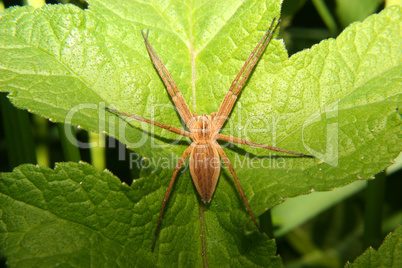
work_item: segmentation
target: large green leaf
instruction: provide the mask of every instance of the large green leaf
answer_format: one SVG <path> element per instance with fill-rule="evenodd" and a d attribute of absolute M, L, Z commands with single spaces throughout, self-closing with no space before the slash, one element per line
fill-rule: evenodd
<path fill-rule="evenodd" d="M 181 174 L 173 189 L 153 255 L 149 251 L 163 195 L 169 182 L 175 162 L 190 141 L 183 138 L 176 144 L 171 144 L 179 137 L 167 131 L 134 122 L 132 127 L 103 110 L 102 106 L 113 106 L 122 111 L 143 116 L 173 126 L 182 126 L 164 87 L 149 59 L 140 33 L 140 29 L 150 29 L 149 40 L 171 73 L 192 110 L 200 114 L 216 111 L 237 72 L 274 17 L 279 15 L 280 1 L 256 1 L 194 2 L 189 4 L 178 1 L 151 3 L 120 1 L 90 1 L 89 9 L 84 11 L 70 5 L 47 6 L 42 9 L 12 8 L 0 19 L 0 90 L 10 92 L 9 98 L 17 106 L 57 121 L 71 123 L 92 131 L 103 131 L 117 138 L 148 159 L 150 164 L 133 185 L 136 198 L 129 211 L 131 231 L 119 226 L 111 228 L 116 232 L 126 234 L 127 240 L 115 242 L 135 250 L 141 256 L 161 265 L 208 261 L 209 265 L 237 265 L 278 263 L 273 245 L 265 236 L 250 232 L 253 227 L 229 172 L 223 171 L 212 203 L 199 210 L 199 201 L 188 172 Z M 245 146 L 228 145 L 226 150 L 235 167 L 253 211 L 258 214 L 289 197 L 308 193 L 315 190 L 329 190 L 363 178 L 369 178 L 386 167 L 401 150 L 401 93 L 401 8 L 393 7 L 348 28 L 336 39 L 327 40 L 289 58 L 281 41 L 272 41 L 242 93 L 223 132 L 260 143 L 271 144 L 290 150 L 315 154 L 317 159 L 296 158 Z M 11 242 L 4 249 L 11 262 L 21 260 L 11 252 Z M 120 192 L 105 189 L 104 196 Z M 204 240 L 207 255 L 200 256 Z M 108 250 L 93 249 L 103 255 Z M 4 211 L 2 202 L 3 217 L 12 217 Z M 205 211 L 200 225 L 200 211 Z M 206 236 L 200 236 L 202 225 Z"/>
<path fill-rule="evenodd" d="M 385 239 L 383 243 L 377 251 L 371 247 L 368 249 L 352 263 L 347 263 L 346 267 L 365 267 L 369 268 L 373 267 L 400 267 L 402 264 L 402 226 L 399 226 L 394 232 L 389 234 Z"/>
<path fill-rule="evenodd" d="M 150 244 L 154 227 L 153 217 L 154 209 L 158 209 L 160 203 L 143 196 L 143 191 L 149 191 L 150 187 L 142 180 L 130 187 L 122 183 L 108 171 L 100 172 L 86 163 L 63 163 L 56 166 L 54 171 L 48 168 L 30 165 L 24 165 L 17 168 L 11 173 L 2 173 L 0 183 L 0 202 L 1 206 L 0 241 L 11 267 L 53 267 L 60 264 L 66 267 L 151 267 L 152 265 L 181 267 L 202 265 L 202 259 L 199 253 L 201 246 L 199 242 L 200 228 L 193 223 L 198 217 L 198 209 L 194 210 L 188 203 L 179 211 L 170 210 L 176 217 L 176 224 L 163 232 L 165 236 L 160 245 L 157 253 L 151 253 Z M 275 256 L 276 249 L 273 241 L 253 235 L 243 236 L 240 244 L 236 240 L 240 235 L 232 237 L 233 244 L 229 244 L 224 238 L 220 241 L 216 241 L 222 234 L 216 234 L 215 226 L 208 225 L 206 231 L 213 239 L 206 240 L 220 252 L 207 252 L 208 264 L 215 266 L 229 264 L 236 266 L 245 265 L 268 265 L 281 266 L 281 260 Z"/>

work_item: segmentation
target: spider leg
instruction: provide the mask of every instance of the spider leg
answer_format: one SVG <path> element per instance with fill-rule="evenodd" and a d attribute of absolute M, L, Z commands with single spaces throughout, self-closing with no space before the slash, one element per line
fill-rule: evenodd
<path fill-rule="evenodd" d="M 221 157 L 226 166 L 228 167 L 234 179 L 242 199 L 243 200 L 250 215 L 254 223 L 258 230 L 258 231 L 262 233 L 262 231 L 259 226 L 253 213 L 249 205 L 243 190 L 239 182 L 238 178 L 232 165 L 229 159 L 224 151 L 216 141 L 214 145 Z"/>
<path fill-rule="evenodd" d="M 156 239 L 158 234 L 164 211 L 165 206 L 168 200 L 170 192 L 173 186 L 178 173 L 181 167 L 191 152 L 193 148 L 193 145 L 190 145 L 184 152 L 180 159 L 178 161 L 175 168 L 170 182 L 167 191 L 166 191 L 164 196 L 160 213 L 156 229 L 155 230 L 154 236 L 151 248 L 151 251 L 153 251 L 155 246 Z"/>
<path fill-rule="evenodd" d="M 189 126 L 193 118 L 193 116 L 187 103 L 181 93 L 178 89 L 173 79 L 163 63 L 151 45 L 148 40 L 148 36 L 149 30 L 145 31 L 147 32 L 141 31 L 143 36 L 146 47 L 153 63 L 164 83 L 166 87 L 168 92 L 172 99 L 181 117 L 184 121 L 188 128 Z"/>
<path fill-rule="evenodd" d="M 255 48 L 249 56 L 241 69 L 232 83 L 221 104 L 214 120 L 219 129 L 222 127 L 230 113 L 243 86 L 248 77 L 258 61 L 258 60 L 272 38 L 274 33 L 279 26 L 280 20 L 278 20 L 275 25 L 276 17 L 275 17 L 272 22 L 269 29 L 268 29 Z"/>
<path fill-rule="evenodd" d="M 106 107 L 104 107 L 105 109 L 114 113 L 121 114 L 121 115 L 129 117 L 135 119 L 139 121 L 148 123 L 165 129 L 169 131 L 183 136 L 190 137 L 191 137 L 191 135 L 188 131 L 170 126 L 160 123 L 135 115 L 132 115 L 127 113 L 121 112 L 117 110 Z"/>
<path fill-rule="evenodd" d="M 249 141 L 231 136 L 224 135 L 220 134 L 218 134 L 216 139 L 223 140 L 231 142 L 240 144 L 244 144 L 255 147 L 258 147 L 274 151 L 286 153 L 300 156 L 314 158 L 314 156 L 312 155 L 308 155 L 301 153 L 299 153 L 282 149 L 275 147 L 261 144 Z"/>

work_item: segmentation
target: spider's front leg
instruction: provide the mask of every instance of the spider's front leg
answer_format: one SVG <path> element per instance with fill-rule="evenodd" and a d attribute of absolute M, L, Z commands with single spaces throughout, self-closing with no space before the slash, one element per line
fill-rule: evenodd
<path fill-rule="evenodd" d="M 263 52 L 268 45 L 273 36 L 274 33 L 279 26 L 281 20 L 278 20 L 275 25 L 276 18 L 274 18 L 269 28 L 254 49 L 247 59 L 243 66 L 237 75 L 232 83 L 221 104 L 214 120 L 219 129 L 223 126 L 233 108 L 236 101 L 237 97 L 242 89 L 245 82 L 254 68 Z"/>

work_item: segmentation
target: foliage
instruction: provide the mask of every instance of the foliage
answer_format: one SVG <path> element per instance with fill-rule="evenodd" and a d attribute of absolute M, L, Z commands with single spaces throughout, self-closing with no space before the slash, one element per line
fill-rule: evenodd
<path fill-rule="evenodd" d="M 146 159 L 140 178 L 129 188 L 108 172 L 100 172 L 87 164 L 62 163 L 52 169 L 27 165 L 1 175 L 0 214 L 2 219 L 0 241 L 10 264 L 17 266 L 53 265 L 57 263 L 86 266 L 105 265 L 201 265 L 207 261 L 209 265 L 258 266 L 281 266 L 281 259 L 276 255 L 275 242 L 264 235 L 256 233 L 229 173 L 224 168 L 212 203 L 204 207 L 199 201 L 188 172 L 180 174 L 168 204 L 154 254 L 149 251 L 159 212 L 162 197 L 168 185 L 175 162 L 190 142 L 171 133 L 143 124 L 124 120 L 105 112 L 103 105 L 180 128 L 181 122 L 147 54 L 141 35 L 141 29 L 150 29 L 149 40 L 164 62 L 193 111 L 202 114 L 216 111 L 231 82 L 252 49 L 275 16 L 279 17 L 280 1 L 249 1 L 194 3 L 189 5 L 176 1 L 146 4 L 139 2 L 89 0 L 89 10 L 82 10 L 72 5 L 49 5 L 39 9 L 20 7 L 8 9 L 0 21 L 0 87 L 15 106 L 58 122 L 73 124 L 90 131 L 103 132 L 118 139 Z M 354 23 L 335 39 L 326 40 L 289 58 L 284 43 L 278 39 L 272 41 L 241 95 L 222 133 L 299 152 L 313 153 L 318 159 L 296 158 L 244 146 L 227 145 L 226 151 L 234 164 L 253 211 L 258 215 L 289 197 L 320 191 L 327 191 L 362 179 L 368 179 L 388 166 L 401 150 L 401 58 L 401 8 L 392 7 L 366 19 L 363 23 Z M 167 158 L 169 165 L 162 165 Z"/>
<path fill-rule="evenodd" d="M 369 249 L 352 263 L 348 263 L 345 267 L 399 267 L 402 263 L 402 226 L 399 226 L 395 231 L 395 232 L 388 235 L 381 246 L 378 251 L 370 247 Z"/>

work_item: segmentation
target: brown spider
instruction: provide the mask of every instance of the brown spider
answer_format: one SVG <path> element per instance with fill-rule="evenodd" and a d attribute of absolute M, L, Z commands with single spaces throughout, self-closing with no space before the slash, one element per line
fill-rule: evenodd
<path fill-rule="evenodd" d="M 217 142 L 217 140 L 221 140 L 263 148 L 275 151 L 287 153 L 304 157 L 312 157 L 314 156 L 294 152 L 270 146 L 256 143 L 235 137 L 224 135 L 219 133 L 223 125 L 227 119 L 245 82 L 253 69 L 262 53 L 269 43 L 272 38 L 273 34 L 279 26 L 280 20 L 275 24 L 276 18 L 274 18 L 269 29 L 261 39 L 246 61 L 241 69 L 232 83 L 219 108 L 218 112 L 210 115 L 203 115 L 199 116 L 195 113 L 191 113 L 189 107 L 166 68 L 157 54 L 148 41 L 148 31 L 142 33 L 145 43 L 147 49 L 154 65 L 163 81 L 181 117 L 184 121 L 189 131 L 180 129 L 160 123 L 138 116 L 129 114 L 105 107 L 106 109 L 115 113 L 130 117 L 140 121 L 155 125 L 177 134 L 191 138 L 193 141 L 180 158 L 175 168 L 168 188 L 164 196 L 160 213 L 151 248 L 153 251 L 161 222 L 165 206 L 176 177 L 181 167 L 190 154 L 189 166 L 192 179 L 196 188 L 204 203 L 209 203 L 211 200 L 216 187 L 220 172 L 220 162 L 219 155 L 229 169 L 234 179 L 241 196 L 254 223 L 258 230 L 261 231 L 251 209 L 232 165 L 225 152 Z"/>

